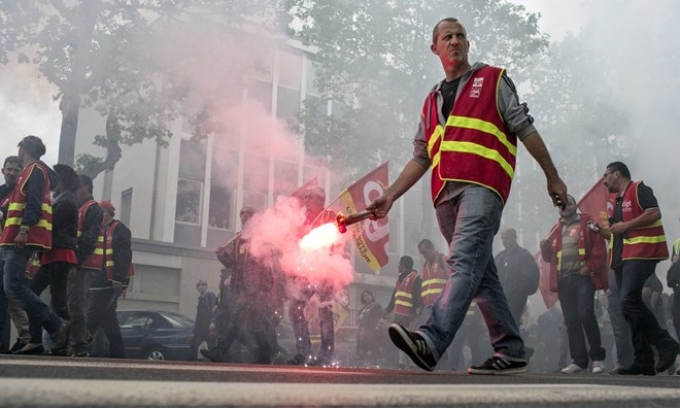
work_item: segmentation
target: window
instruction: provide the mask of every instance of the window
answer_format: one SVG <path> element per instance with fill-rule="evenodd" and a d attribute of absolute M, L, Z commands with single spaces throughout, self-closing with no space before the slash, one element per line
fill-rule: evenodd
<path fill-rule="evenodd" d="M 216 181 L 211 182 L 209 209 L 209 227 L 220 229 L 229 229 L 233 228 L 233 215 L 234 197 L 233 190 L 225 185 L 223 185 Z"/>
<path fill-rule="evenodd" d="M 279 85 L 296 90 L 300 90 L 301 79 L 302 57 L 300 54 L 284 51 L 280 51 L 279 58 Z"/>
<path fill-rule="evenodd" d="M 270 161 L 268 157 L 254 154 L 246 154 L 244 166 L 246 170 L 244 176 L 244 189 L 263 193 L 267 193 L 269 189 L 269 177 Z"/>
<path fill-rule="evenodd" d="M 203 183 L 199 181 L 183 178 L 179 178 L 178 181 L 176 211 L 176 221 L 196 225 L 200 224 L 201 205 L 202 187 Z"/>
<path fill-rule="evenodd" d="M 286 196 L 297 189 L 298 167 L 297 163 L 278 160 L 275 160 L 274 165 L 274 194 Z"/>
<path fill-rule="evenodd" d="M 181 142 L 180 152 L 179 175 L 183 177 L 191 178 L 197 180 L 204 180 L 205 175 L 206 155 L 206 146 L 204 143 L 183 139 Z"/>
<path fill-rule="evenodd" d="M 130 224 L 131 213 L 132 197 L 132 188 L 126 190 L 121 193 L 121 204 L 120 219 L 125 225 L 129 226 Z"/>
<path fill-rule="evenodd" d="M 277 118 L 286 119 L 296 118 L 300 111 L 301 102 L 300 101 L 300 92 L 296 90 L 292 90 L 284 87 L 279 87 L 277 97 Z"/>
<path fill-rule="evenodd" d="M 320 96 L 320 90 L 316 87 L 315 83 L 316 77 L 316 63 L 312 60 L 308 58 L 306 61 L 306 95 Z"/>
<path fill-rule="evenodd" d="M 265 110 L 267 112 L 271 112 L 272 98 L 272 84 L 267 82 L 263 82 L 259 80 L 253 80 L 249 83 L 248 92 L 248 99 L 250 100 L 259 102 Z"/>
<path fill-rule="evenodd" d="M 244 202 L 243 200 L 244 205 L 251 205 L 255 207 L 259 211 L 263 211 L 267 206 L 267 194 L 265 193 L 247 190 L 243 190 L 244 198 Z"/>

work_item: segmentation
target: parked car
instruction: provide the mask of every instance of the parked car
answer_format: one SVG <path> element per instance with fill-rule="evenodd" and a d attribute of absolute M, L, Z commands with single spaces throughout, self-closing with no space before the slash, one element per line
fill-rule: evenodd
<path fill-rule="evenodd" d="M 119 310 L 117 314 L 127 358 L 134 358 L 156 360 L 188 360 L 193 336 L 194 320 L 175 312 L 139 310 Z"/>

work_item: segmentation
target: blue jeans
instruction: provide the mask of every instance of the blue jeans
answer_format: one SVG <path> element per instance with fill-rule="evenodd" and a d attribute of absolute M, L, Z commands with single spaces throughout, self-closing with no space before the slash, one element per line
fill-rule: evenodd
<path fill-rule="evenodd" d="M 15 250 L 15 246 L 4 246 L 0 248 L 0 312 L 0 328 L 4 324 L 5 316 L 5 312 L 8 298 L 18 303 L 26 312 L 30 321 L 36 321 L 51 334 L 56 332 L 60 328 L 61 320 L 30 288 L 28 279 L 25 272 L 27 263 L 29 259 L 34 253 L 34 249 L 30 248 L 25 248 L 21 250 Z"/>
<path fill-rule="evenodd" d="M 452 271 L 444 289 L 434 305 L 431 317 L 417 331 L 426 341 L 436 360 L 439 360 L 453 340 L 465 317 L 471 302 L 475 300 L 481 312 L 488 329 L 490 340 L 496 355 L 525 360 L 524 344 L 509 308 L 507 300 L 500 283 L 492 254 L 493 239 L 499 228 L 503 208 L 503 204 L 498 195 L 486 188 L 474 185 L 470 185 L 458 196 L 437 206 L 436 211 L 440 229 L 448 243 L 450 257 L 447 261 Z"/>

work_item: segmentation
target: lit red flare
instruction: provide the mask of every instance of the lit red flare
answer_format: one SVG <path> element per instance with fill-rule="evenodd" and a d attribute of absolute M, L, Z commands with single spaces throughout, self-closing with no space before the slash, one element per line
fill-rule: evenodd
<path fill-rule="evenodd" d="M 341 212 L 338 213 L 336 217 L 336 223 L 338 231 L 343 234 L 347 232 L 347 226 L 357 223 L 368 218 L 374 219 L 376 218 L 374 214 L 371 210 L 365 210 L 360 212 L 346 216 Z"/>
<path fill-rule="evenodd" d="M 335 223 L 327 223 L 314 229 L 302 238 L 299 244 L 300 248 L 306 250 L 311 250 L 311 251 L 330 247 L 339 241 L 341 236 Z"/>

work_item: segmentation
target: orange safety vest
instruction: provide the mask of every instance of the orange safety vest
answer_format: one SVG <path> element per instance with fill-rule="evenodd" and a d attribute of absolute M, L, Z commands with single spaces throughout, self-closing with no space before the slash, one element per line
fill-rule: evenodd
<path fill-rule="evenodd" d="M 395 304 L 394 313 L 400 315 L 410 317 L 415 314 L 413 300 L 413 286 L 418 275 L 416 271 L 413 271 L 397 285 L 395 295 Z"/>
<path fill-rule="evenodd" d="M 47 250 L 51 249 L 52 243 L 52 210 L 50 193 L 51 189 L 50 181 L 48 171 L 44 164 L 40 162 L 34 162 L 27 166 L 20 175 L 18 181 L 9 197 L 7 215 L 0 239 L 0 246 L 14 246 L 14 241 L 20 230 L 22 220 L 26 201 L 25 185 L 34 170 L 40 171 L 45 180 L 42 195 L 42 213 L 39 222 L 35 225 L 30 227 L 28 234 L 26 245 L 37 247 L 43 250 Z"/>
<path fill-rule="evenodd" d="M 623 238 L 622 261 L 635 259 L 640 260 L 664 260 L 669 258 L 669 254 L 661 218 L 649 225 L 628 231 Z M 638 188 L 643 182 L 637 181 L 630 184 L 624 193 L 622 199 L 622 222 L 627 222 L 636 218 L 644 213 L 644 210 L 639 203 Z M 616 201 L 616 194 L 611 194 L 607 208 L 609 217 L 613 218 Z M 613 259 L 612 251 L 610 251 L 609 262 L 611 268 Z M 610 241 L 610 248 L 613 248 L 613 238 Z"/>
<path fill-rule="evenodd" d="M 423 307 L 433 305 L 445 286 L 448 279 L 448 269 L 442 269 L 441 265 L 444 263 L 442 254 L 438 254 L 433 263 L 426 262 L 423 268 L 421 300 Z"/>
<path fill-rule="evenodd" d="M 97 237 L 97 243 L 94 252 L 78 266 L 88 269 L 102 270 L 104 252 L 103 250 L 104 238 L 100 229 L 100 232 Z M 84 222 L 88 209 L 93 205 L 99 205 L 96 200 L 88 200 L 79 207 L 78 214 L 78 227 L 77 234 L 78 240 L 82 235 L 82 230 Z"/>
<path fill-rule="evenodd" d="M 114 255 L 113 238 L 114 230 L 120 222 L 113 220 L 109 225 L 102 228 L 101 236 L 105 236 L 104 240 L 103 251 L 104 255 L 103 258 L 106 271 L 107 279 L 112 281 L 115 264 L 113 256 Z M 134 276 L 135 272 L 133 264 L 131 263 L 127 273 L 128 278 Z"/>
<path fill-rule="evenodd" d="M 432 199 L 434 203 L 448 181 L 468 183 L 483 186 L 497 193 L 504 203 L 507 201 L 514 173 L 517 150 L 517 137 L 507 131 L 499 110 L 497 99 L 498 91 L 504 70 L 500 68 L 485 66 L 474 72 L 463 88 L 455 102 L 452 111 L 448 116 L 445 126 L 440 125 L 437 101 L 439 93 L 439 86 L 428 95 L 423 106 L 422 117 L 432 170 L 431 181 Z"/>

